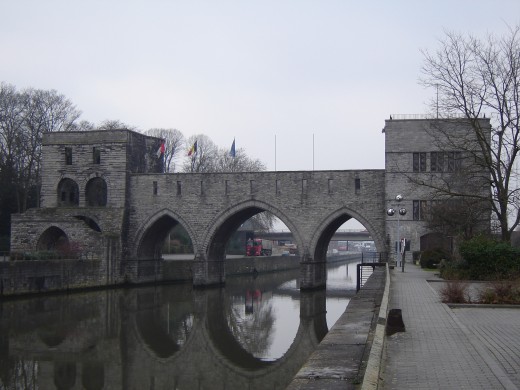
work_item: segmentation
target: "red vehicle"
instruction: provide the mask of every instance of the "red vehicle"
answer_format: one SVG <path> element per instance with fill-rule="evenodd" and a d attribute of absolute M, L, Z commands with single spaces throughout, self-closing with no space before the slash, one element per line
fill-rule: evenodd
<path fill-rule="evenodd" d="M 246 256 L 271 256 L 272 252 L 273 242 L 269 240 L 257 239 L 249 239 L 246 244 Z"/>

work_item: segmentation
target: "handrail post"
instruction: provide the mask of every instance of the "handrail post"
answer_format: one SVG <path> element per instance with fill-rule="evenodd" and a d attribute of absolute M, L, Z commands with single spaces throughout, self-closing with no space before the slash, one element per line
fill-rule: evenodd
<path fill-rule="evenodd" d="M 356 291 L 357 293 L 360 289 L 361 281 L 361 269 L 362 265 L 361 264 L 357 264 L 357 276 L 356 287 Z"/>

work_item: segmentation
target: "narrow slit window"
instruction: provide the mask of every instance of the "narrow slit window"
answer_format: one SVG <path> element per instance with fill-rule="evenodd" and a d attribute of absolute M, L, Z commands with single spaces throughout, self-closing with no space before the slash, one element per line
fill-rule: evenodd
<path fill-rule="evenodd" d="M 101 155 L 100 150 L 98 147 L 93 147 L 93 164 L 100 164 Z"/>
<path fill-rule="evenodd" d="M 158 193 L 158 185 L 157 181 L 153 181 L 153 195 L 157 195 Z"/>
<path fill-rule="evenodd" d="M 355 192 L 358 193 L 360 192 L 361 186 L 360 178 L 355 178 Z"/>
<path fill-rule="evenodd" d="M 65 161 L 66 165 L 72 165 L 72 148 L 70 147 L 65 147 Z"/>
<path fill-rule="evenodd" d="M 250 180 L 250 193 L 253 194 L 255 193 L 256 189 L 256 185 L 255 180 Z"/>
<path fill-rule="evenodd" d="M 202 179 L 200 182 L 200 195 L 204 195 L 204 185 Z"/>
<path fill-rule="evenodd" d="M 307 185 L 308 187 L 307 179 L 302 179 L 302 194 L 307 194 Z"/>
<path fill-rule="evenodd" d="M 225 180 L 225 195 L 228 195 L 229 193 L 229 181 L 227 180 Z"/>
<path fill-rule="evenodd" d="M 333 193 L 333 179 L 328 179 L 328 192 L 329 194 Z"/>
<path fill-rule="evenodd" d="M 276 194 L 280 194 L 281 192 L 281 187 L 280 180 L 277 179 L 276 182 Z"/>
<path fill-rule="evenodd" d="M 182 185 L 180 181 L 177 181 L 177 186 L 176 193 L 177 195 L 181 195 L 182 191 Z"/>

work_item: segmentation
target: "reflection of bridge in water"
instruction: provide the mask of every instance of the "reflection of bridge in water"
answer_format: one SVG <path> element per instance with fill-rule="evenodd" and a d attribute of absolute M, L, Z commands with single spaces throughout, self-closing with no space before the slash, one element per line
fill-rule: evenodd
<path fill-rule="evenodd" d="M 38 361 L 34 381 L 39 388 L 76 388 L 80 382 L 85 389 L 113 388 L 118 389 L 168 388 L 284 389 L 327 332 L 325 291 L 305 292 L 277 288 L 298 277 L 299 269 L 252 277 L 230 277 L 225 288 L 198 290 L 188 284 L 82 293 L 64 296 L 51 296 L 3 303 L 1 320 L 0 369 L 4 383 L 20 373 L 12 362 L 24 362 L 20 367 L 30 371 L 31 363 Z M 244 297 L 248 289 L 287 295 L 300 302 L 300 322 L 291 345 L 279 359 L 269 361 L 257 358 L 245 348 L 235 326 L 236 320 L 233 316 L 233 302 Z"/>

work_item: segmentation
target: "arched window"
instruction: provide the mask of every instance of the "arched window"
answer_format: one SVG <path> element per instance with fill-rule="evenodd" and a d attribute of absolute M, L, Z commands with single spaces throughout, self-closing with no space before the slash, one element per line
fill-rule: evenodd
<path fill-rule="evenodd" d="M 59 206 L 79 206 L 79 187 L 77 183 L 73 180 L 68 178 L 65 178 L 60 181 L 58 185 L 58 202 L 57 202 Z"/>
<path fill-rule="evenodd" d="M 85 193 L 86 197 L 86 202 L 87 206 L 99 207 L 100 206 L 106 206 L 107 202 L 107 186 L 105 181 L 102 178 L 96 177 L 87 182 Z"/>

